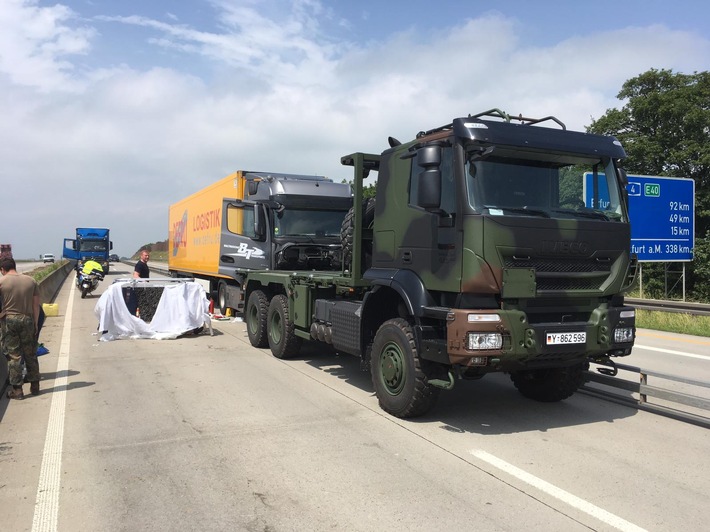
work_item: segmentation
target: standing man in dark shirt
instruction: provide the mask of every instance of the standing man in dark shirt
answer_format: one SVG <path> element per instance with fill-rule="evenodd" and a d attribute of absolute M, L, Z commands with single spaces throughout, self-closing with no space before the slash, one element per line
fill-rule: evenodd
<path fill-rule="evenodd" d="M 148 279 L 150 274 L 149 268 L 147 264 L 150 257 L 148 250 L 143 249 L 140 253 L 140 258 L 136 264 L 134 269 L 133 276 L 134 279 Z M 132 315 L 137 316 L 137 312 L 139 307 L 138 295 L 135 288 L 131 287 L 126 287 L 124 290 L 124 296 L 127 308 Z"/>
<path fill-rule="evenodd" d="M 135 265 L 133 276 L 135 278 L 149 278 L 150 272 L 147 264 L 149 260 L 150 256 L 148 250 L 142 250 L 141 252 L 139 261 Z"/>

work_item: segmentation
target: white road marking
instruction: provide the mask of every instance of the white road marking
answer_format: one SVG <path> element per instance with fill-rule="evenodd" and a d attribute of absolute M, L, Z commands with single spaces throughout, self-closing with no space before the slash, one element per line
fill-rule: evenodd
<path fill-rule="evenodd" d="M 76 285 L 72 281 L 58 358 L 56 377 L 54 381 L 53 393 L 37 491 L 32 529 L 33 532 L 55 532 L 58 528 L 59 500 L 61 480 L 61 467 L 66 399 L 66 390 L 68 378 L 68 364 L 70 348 L 71 322 L 75 289 Z"/>
<path fill-rule="evenodd" d="M 692 358 L 707 360 L 710 360 L 710 356 L 701 355 L 688 353 L 672 350 L 636 344 L 635 343 L 634 348 L 665 353 Z"/>
<path fill-rule="evenodd" d="M 644 529 L 565 491 L 482 450 L 476 449 L 469 451 L 473 456 L 506 473 L 559 500 L 619 530 L 627 532 L 642 532 Z"/>

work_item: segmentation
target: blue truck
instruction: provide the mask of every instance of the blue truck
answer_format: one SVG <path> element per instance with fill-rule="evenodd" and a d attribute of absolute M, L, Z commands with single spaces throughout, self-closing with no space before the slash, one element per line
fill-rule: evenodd
<path fill-rule="evenodd" d="M 80 227 L 76 229 L 76 235 L 74 239 L 64 239 L 63 257 L 70 260 L 74 260 L 81 262 L 91 259 L 101 264 L 105 275 L 109 270 L 109 256 L 110 250 L 114 247 L 109 237 L 109 229 L 105 228 L 84 228 Z"/>

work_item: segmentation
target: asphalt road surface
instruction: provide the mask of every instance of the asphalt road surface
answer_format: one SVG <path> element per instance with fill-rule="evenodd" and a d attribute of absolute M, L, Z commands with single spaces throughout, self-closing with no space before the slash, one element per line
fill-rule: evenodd
<path fill-rule="evenodd" d="M 708 430 L 579 394 L 561 403 L 545 404 L 523 399 L 504 375 L 493 375 L 476 382 L 458 382 L 454 390 L 442 394 L 436 408 L 426 417 L 410 421 L 393 418 L 379 409 L 368 374 L 361 372 L 357 359 L 307 347 L 295 359 L 283 361 L 249 345 L 243 322 L 213 322 L 215 333 L 164 341 L 142 340 L 98 341 L 93 305 L 112 278 L 130 276 L 131 267 L 117 264 L 97 293 L 83 300 L 68 281 L 57 298 L 61 316 L 48 319 L 41 339 L 51 352 L 41 357 L 42 395 L 19 401 L 0 400 L 0 517 L 3 530 L 202 530 L 347 530 L 483 530 L 567 531 L 580 530 L 705 530 L 710 476 Z M 657 349 L 705 354 L 708 347 L 679 341 L 677 335 L 642 335 L 638 342 Z M 650 350 L 643 356 L 660 356 L 679 364 L 680 356 Z M 707 371 L 706 358 L 684 358 Z"/>

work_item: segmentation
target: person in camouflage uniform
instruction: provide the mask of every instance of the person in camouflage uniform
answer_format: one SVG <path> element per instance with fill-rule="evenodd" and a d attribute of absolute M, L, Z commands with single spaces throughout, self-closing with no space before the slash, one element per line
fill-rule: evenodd
<path fill-rule="evenodd" d="M 13 388 L 6 393 L 9 399 L 23 399 L 23 382 L 29 382 L 32 395 L 39 395 L 39 384 L 40 376 L 38 360 L 36 355 L 39 312 L 39 288 L 35 280 L 28 276 L 18 274 L 15 261 L 11 258 L 5 258 L 0 263 L 0 305 L 0 326 L 2 330 L 2 350 L 8 359 L 9 381 Z M 23 359 L 28 373 L 23 381 L 22 373 L 22 363 Z"/>

